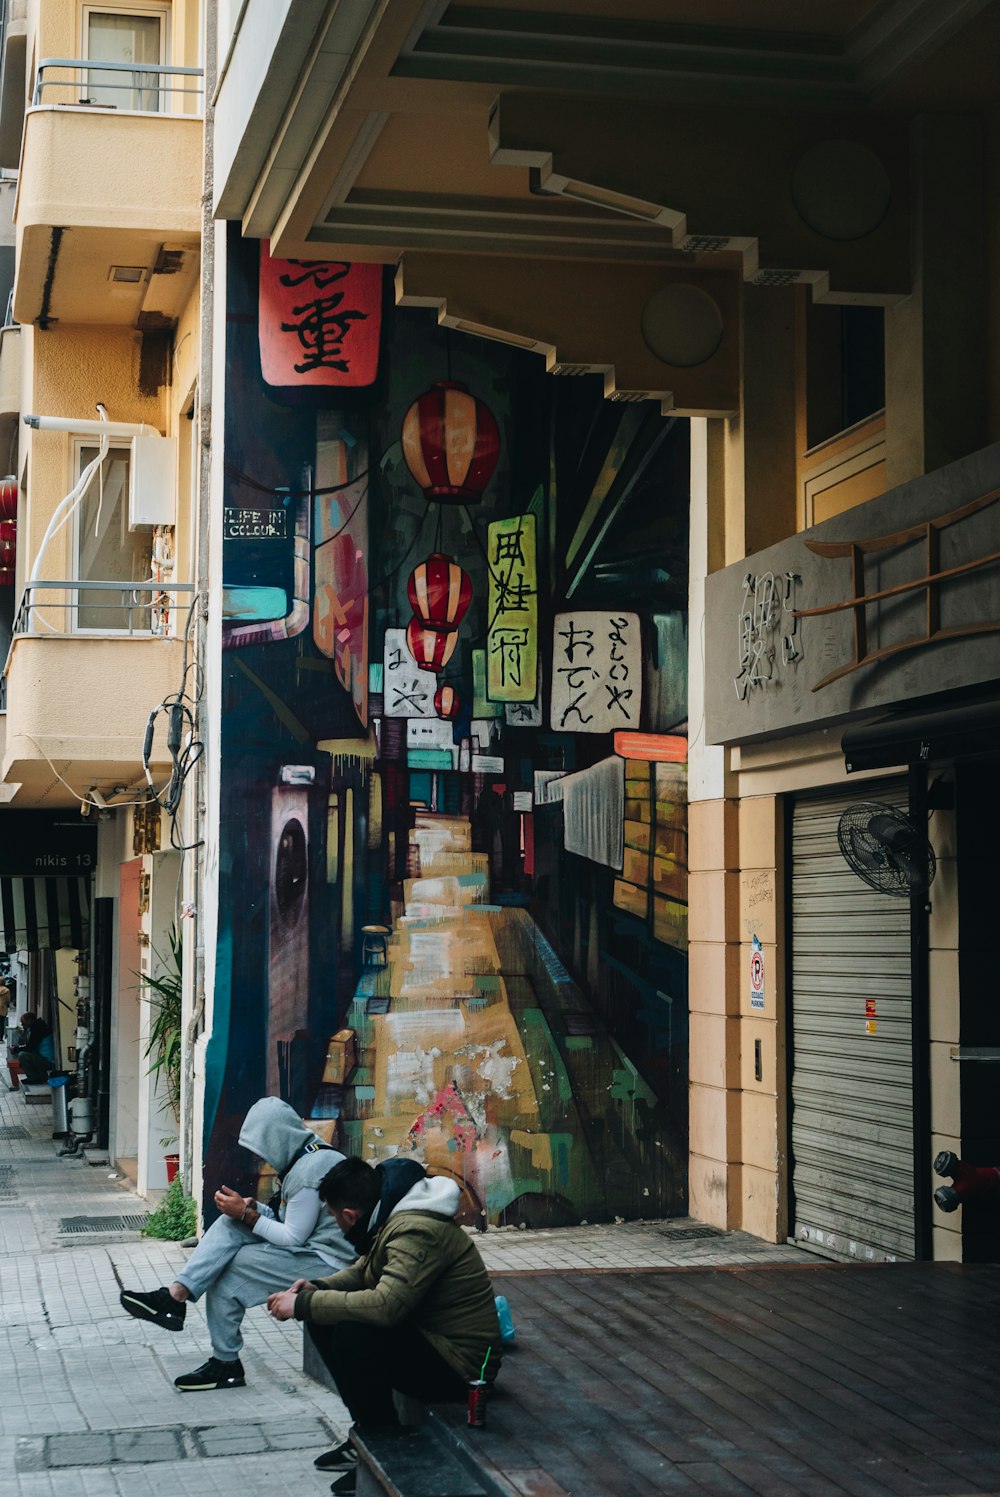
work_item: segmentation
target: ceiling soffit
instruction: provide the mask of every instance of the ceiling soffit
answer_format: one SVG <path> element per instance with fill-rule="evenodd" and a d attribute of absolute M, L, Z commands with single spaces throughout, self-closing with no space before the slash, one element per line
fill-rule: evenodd
<path fill-rule="evenodd" d="M 555 100 L 546 94 L 510 93 L 500 98 L 490 120 L 491 160 L 501 166 L 527 168 L 536 191 L 601 206 L 620 215 L 657 225 L 672 248 L 687 253 L 732 251 L 741 255 L 744 277 L 753 284 L 811 283 L 817 299 L 891 303 L 909 292 L 909 135 L 907 121 L 859 112 L 777 112 L 677 109 L 640 105 L 623 112 L 610 100 Z"/>
<path fill-rule="evenodd" d="M 724 5 L 712 0 L 688 9 L 687 21 L 662 20 L 663 6 L 644 7 L 646 16 L 614 4 L 560 9 L 541 3 L 529 7 L 451 3 L 404 48 L 393 70 L 399 76 L 491 82 L 500 85 L 653 97 L 661 101 L 728 100 L 840 104 L 865 102 L 907 68 L 929 54 L 992 2 L 983 0 L 891 0 L 885 4 L 849 7 L 836 0 L 811 0 L 810 6 Z"/>
<path fill-rule="evenodd" d="M 937 47 L 993 0 L 895 0 L 875 5 L 817 0 L 806 21 L 783 0 L 753 5 L 711 0 L 693 10 L 706 24 L 668 24 L 654 18 L 664 7 L 642 3 L 521 5 L 446 4 L 443 0 L 395 0 L 371 6 L 369 24 L 336 90 L 320 88 L 307 61 L 243 222 L 246 234 L 270 238 L 284 254 L 355 252 L 391 261 L 407 246 L 633 259 L 649 254 L 722 248 L 743 256 L 745 277 L 771 284 L 808 280 L 819 297 L 887 302 L 908 291 L 903 125 L 868 115 L 871 92 Z M 787 186 L 789 150 L 844 140 L 872 152 L 890 184 L 882 219 L 854 241 L 832 239 L 802 220 Z M 462 139 L 482 140 L 486 100 L 503 90 L 500 137 L 491 144 L 498 178 L 493 185 L 452 180 L 452 163 Z M 420 131 L 431 119 L 450 123 L 453 146 L 421 153 Z M 437 185 L 407 192 L 396 181 L 409 163 L 418 178 L 430 160 Z M 518 206 L 500 184 L 508 163 L 527 167 Z M 396 168 L 380 180 L 373 164 L 389 139 Z M 577 214 L 558 217 L 543 206 L 568 197 L 573 183 Z M 640 116 L 653 125 L 645 134 L 635 126 Z M 517 104 L 521 89 L 531 95 L 531 106 Z M 524 129 L 530 111 L 539 130 Z M 319 96 L 328 102 L 317 125 Z"/>
<path fill-rule="evenodd" d="M 407 250 L 401 258 L 396 275 L 396 301 L 401 305 L 434 308 L 441 324 L 542 354 L 552 375 L 603 374 L 606 398 L 622 401 L 658 399 L 664 411 L 687 416 L 733 415 L 739 408 L 741 279 L 738 264 L 710 266 L 563 262 L 483 255 L 473 256 Z"/>

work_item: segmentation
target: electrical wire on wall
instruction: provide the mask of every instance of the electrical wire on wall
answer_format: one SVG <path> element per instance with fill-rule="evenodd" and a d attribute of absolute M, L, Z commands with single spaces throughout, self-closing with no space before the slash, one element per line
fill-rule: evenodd
<path fill-rule="evenodd" d="M 170 834 L 171 846 L 182 853 L 201 846 L 201 840 L 187 844 L 177 838 L 177 819 L 187 778 L 204 752 L 204 745 L 197 735 L 196 715 L 201 695 L 201 684 L 197 680 L 197 661 L 188 657 L 191 627 L 201 594 L 196 593 L 189 607 L 183 638 L 183 657 L 181 683 L 178 690 L 164 698 L 150 713 L 147 720 L 142 753 L 143 765 L 150 796 L 171 818 Z M 159 789 L 155 786 L 151 769 L 157 722 L 162 715 L 166 720 L 166 748 L 172 762 L 168 782 Z M 197 681 L 193 696 L 188 689 L 188 676 L 193 667 Z"/>

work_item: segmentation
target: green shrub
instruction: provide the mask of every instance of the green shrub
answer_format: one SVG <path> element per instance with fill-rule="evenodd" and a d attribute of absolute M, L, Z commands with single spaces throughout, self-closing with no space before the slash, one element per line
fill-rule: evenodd
<path fill-rule="evenodd" d="M 195 1235 L 197 1223 L 196 1205 L 192 1198 L 185 1195 L 181 1180 L 177 1177 L 169 1186 L 158 1208 L 148 1216 L 142 1228 L 142 1235 L 164 1240 L 179 1241 Z"/>

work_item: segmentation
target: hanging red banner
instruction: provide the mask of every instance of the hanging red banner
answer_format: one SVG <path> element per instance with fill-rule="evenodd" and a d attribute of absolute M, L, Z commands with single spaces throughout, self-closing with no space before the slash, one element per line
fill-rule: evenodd
<path fill-rule="evenodd" d="M 380 339 L 382 267 L 376 264 L 271 259 L 267 245 L 262 243 L 259 285 L 259 343 L 263 378 L 269 386 L 358 388 L 372 385 L 377 375 Z"/>

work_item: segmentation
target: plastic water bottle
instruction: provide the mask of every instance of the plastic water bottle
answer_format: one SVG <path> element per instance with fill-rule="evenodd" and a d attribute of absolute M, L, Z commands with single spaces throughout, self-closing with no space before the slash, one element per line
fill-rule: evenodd
<path fill-rule="evenodd" d="M 502 1344 L 506 1346 L 516 1343 L 516 1333 L 509 1304 L 507 1298 L 501 1295 L 495 1297 L 496 1306 L 501 1335 Z"/>

